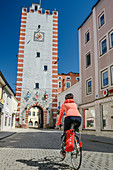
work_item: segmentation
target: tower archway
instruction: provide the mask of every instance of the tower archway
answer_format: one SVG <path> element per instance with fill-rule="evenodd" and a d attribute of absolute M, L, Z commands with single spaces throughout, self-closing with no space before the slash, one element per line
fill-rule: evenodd
<path fill-rule="evenodd" d="M 26 112 L 26 124 L 28 124 L 28 127 L 39 128 L 44 128 L 45 127 L 47 122 L 46 121 L 45 117 L 47 116 L 46 113 L 46 112 L 43 106 L 37 103 L 36 103 L 32 105 L 31 105 Z"/>

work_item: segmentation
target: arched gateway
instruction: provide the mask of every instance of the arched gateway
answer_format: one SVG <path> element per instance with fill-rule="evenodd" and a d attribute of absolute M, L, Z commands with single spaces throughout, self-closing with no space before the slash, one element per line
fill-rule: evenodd
<path fill-rule="evenodd" d="M 47 112 L 43 106 L 39 104 L 38 103 L 37 101 L 34 105 L 33 103 L 31 106 L 30 105 L 26 111 L 25 123 L 26 123 L 29 128 L 28 115 L 29 117 L 29 112 L 31 108 L 35 107 L 39 108 L 39 113 L 37 114 L 38 120 L 37 124 L 38 122 L 38 127 L 41 128 L 46 128 L 47 124 Z M 31 121 L 32 123 L 32 120 Z"/>

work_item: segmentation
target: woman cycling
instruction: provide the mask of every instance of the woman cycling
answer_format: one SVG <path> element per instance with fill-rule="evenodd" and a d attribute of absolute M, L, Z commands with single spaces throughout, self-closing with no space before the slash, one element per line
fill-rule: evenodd
<path fill-rule="evenodd" d="M 64 132 L 70 129 L 71 128 L 71 124 L 75 122 L 76 123 L 78 124 L 76 125 L 75 126 L 74 128 L 76 131 L 81 124 L 81 115 L 78 110 L 77 104 L 76 104 L 73 99 L 73 95 L 74 94 L 70 93 L 65 96 L 65 100 L 64 104 L 62 104 L 60 111 L 60 112 L 57 123 L 56 122 L 56 126 L 60 125 L 61 124 L 62 116 L 63 118 L 63 113 L 65 112 L 64 127 Z M 64 157 L 65 155 L 65 151 L 61 150 L 61 153 Z"/>

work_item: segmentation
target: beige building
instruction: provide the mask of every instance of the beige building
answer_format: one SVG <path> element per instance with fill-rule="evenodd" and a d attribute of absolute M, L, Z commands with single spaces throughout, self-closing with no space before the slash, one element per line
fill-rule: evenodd
<path fill-rule="evenodd" d="M 113 0 L 102 0 L 98 0 L 98 2 L 93 6 L 92 11 L 86 19 L 78 29 L 79 33 L 79 46 L 80 80 L 80 86 L 82 97 L 81 112 L 83 115 L 83 132 L 92 134 L 109 136 L 113 135 L 113 19 L 112 14 L 113 4 Z"/>
<path fill-rule="evenodd" d="M 32 107 L 29 112 L 28 115 L 28 119 L 29 127 L 37 127 L 38 128 L 39 127 L 40 119 L 40 109 L 37 107 Z"/>

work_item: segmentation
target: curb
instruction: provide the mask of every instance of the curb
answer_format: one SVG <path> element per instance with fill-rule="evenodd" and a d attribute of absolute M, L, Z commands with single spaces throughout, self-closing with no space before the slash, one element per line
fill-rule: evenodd
<path fill-rule="evenodd" d="M 3 139 L 9 137 L 15 134 L 17 132 L 14 132 L 6 136 L 0 138 L 1 141 Z"/>

